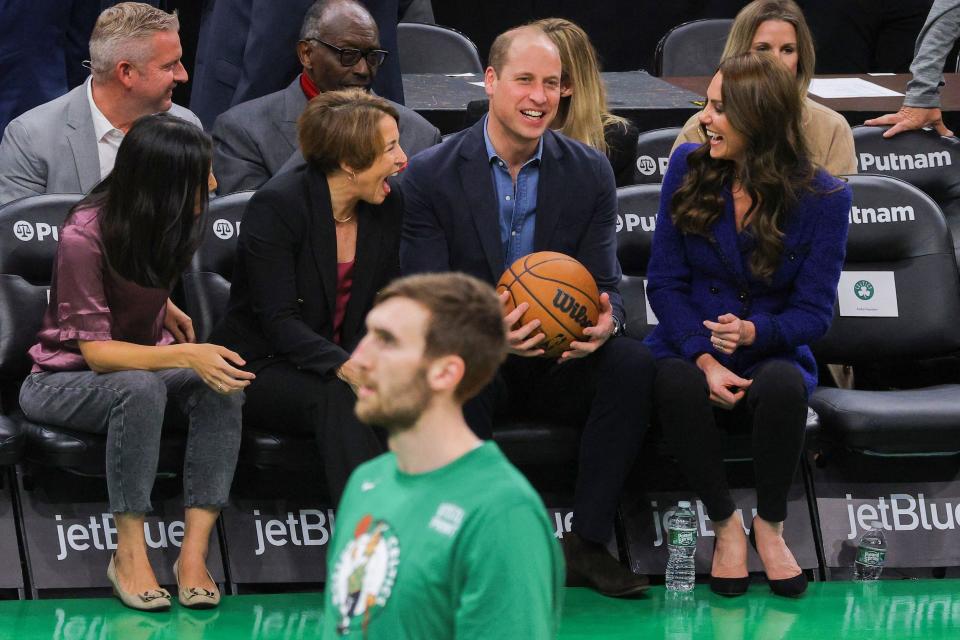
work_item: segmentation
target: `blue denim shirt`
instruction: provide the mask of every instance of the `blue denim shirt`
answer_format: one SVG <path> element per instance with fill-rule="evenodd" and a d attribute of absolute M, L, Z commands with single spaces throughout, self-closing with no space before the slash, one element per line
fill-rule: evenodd
<path fill-rule="evenodd" d="M 539 169 L 543 147 L 543 141 L 541 137 L 534 156 L 520 168 L 515 186 L 506 162 L 498 156 L 490 140 L 487 129 L 488 122 L 485 116 L 483 131 L 498 208 L 501 244 L 504 249 L 504 271 L 516 260 L 533 252 Z"/>

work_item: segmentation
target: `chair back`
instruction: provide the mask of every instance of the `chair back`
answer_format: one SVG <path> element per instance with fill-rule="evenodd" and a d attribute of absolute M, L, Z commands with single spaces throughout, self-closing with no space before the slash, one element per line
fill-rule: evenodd
<path fill-rule="evenodd" d="M 402 22 L 397 25 L 398 48 L 399 49 L 401 74 L 445 74 L 468 73 L 483 74 L 484 68 L 481 63 L 476 45 L 464 34 L 454 29 L 438 25 L 412 22 Z"/>
<path fill-rule="evenodd" d="M 673 28 L 664 35 L 657 45 L 654 58 L 656 75 L 660 77 L 669 76 L 711 76 L 715 74 L 733 21 L 732 19 L 702 19 L 681 24 Z"/>
<path fill-rule="evenodd" d="M 678 127 L 649 130 L 638 135 L 634 178 L 634 184 L 641 184 L 662 183 L 669 161 L 671 148 L 682 130 Z"/>
<path fill-rule="evenodd" d="M 71 207 L 83 197 L 78 194 L 45 194 L 16 200 L 0 208 L 0 382 L 3 386 L 18 385 L 31 369 L 31 362 L 26 352 L 35 342 L 48 302 L 50 285 L 59 237 L 59 231 Z"/>
<path fill-rule="evenodd" d="M 198 341 L 206 341 L 214 327 L 223 317 L 227 308 L 238 236 L 244 210 L 254 191 L 241 191 L 211 200 L 204 223 L 206 227 L 202 243 L 195 254 L 189 268 L 182 276 L 187 313 L 191 316 Z"/>
<path fill-rule="evenodd" d="M 823 362 L 850 363 L 922 359 L 960 352 L 960 279 L 945 218 L 935 201 L 917 187 L 899 179 L 876 175 L 856 175 L 848 177 L 853 193 L 847 249 L 832 326 L 824 338 L 813 346 L 817 356 Z"/>
<path fill-rule="evenodd" d="M 619 288 L 627 314 L 627 331 L 631 336 L 644 337 L 657 323 L 646 296 L 646 272 L 651 250 L 657 211 L 659 206 L 660 184 L 642 184 L 617 189 L 618 212 L 617 225 L 618 257 L 623 273 Z"/>
<path fill-rule="evenodd" d="M 932 131 L 907 131 L 888 139 L 881 137 L 887 127 L 856 126 L 853 131 L 859 173 L 882 174 L 902 179 L 925 192 L 939 205 L 952 232 L 955 253 L 960 260 L 960 139 L 953 137 L 943 137 Z"/>

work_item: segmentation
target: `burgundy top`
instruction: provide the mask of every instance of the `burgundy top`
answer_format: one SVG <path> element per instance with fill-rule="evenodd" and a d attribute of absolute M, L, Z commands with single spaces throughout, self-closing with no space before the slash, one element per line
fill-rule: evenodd
<path fill-rule="evenodd" d="M 334 313 L 334 342 L 339 345 L 341 342 L 341 330 L 346 310 L 351 294 L 353 275 L 353 271 L 355 260 L 337 264 L 337 286 Z"/>
<path fill-rule="evenodd" d="M 121 277 L 108 266 L 105 260 L 97 209 L 85 209 L 75 213 L 61 230 L 47 308 L 37 342 L 28 352 L 34 363 L 32 371 L 73 371 L 89 369 L 79 350 L 77 340 L 116 340 L 145 345 L 164 345 L 174 343 L 174 338 L 163 326 L 170 289 L 143 287 Z"/>

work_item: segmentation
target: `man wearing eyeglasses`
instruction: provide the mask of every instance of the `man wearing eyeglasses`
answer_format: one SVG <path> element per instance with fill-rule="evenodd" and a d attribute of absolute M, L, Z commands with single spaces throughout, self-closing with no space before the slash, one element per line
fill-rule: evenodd
<path fill-rule="evenodd" d="M 297 52 L 303 70 L 286 89 L 237 105 L 216 118 L 212 131 L 215 145 L 214 164 L 221 194 L 261 187 L 271 176 L 304 162 L 297 148 L 296 123 L 308 100 L 323 92 L 355 87 L 369 90 L 375 76 L 387 57 L 394 54 L 381 48 L 376 23 L 367 9 L 355 0 L 318 0 L 308 9 L 301 28 Z M 392 103 L 399 113 L 400 144 L 409 157 L 441 140 L 439 131 L 421 116 L 399 104 Z"/>

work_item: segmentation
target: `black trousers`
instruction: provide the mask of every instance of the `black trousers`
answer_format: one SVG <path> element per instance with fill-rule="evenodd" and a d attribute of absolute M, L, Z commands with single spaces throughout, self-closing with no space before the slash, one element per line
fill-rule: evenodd
<path fill-rule="evenodd" d="M 655 408 L 668 443 L 684 474 L 705 505 L 711 520 L 723 520 L 731 516 L 736 508 L 729 491 L 722 455 L 720 430 L 751 428 L 758 501 L 758 515 L 769 522 L 780 522 L 786 518 L 788 493 L 802 450 L 807 411 L 807 392 L 802 376 L 795 364 L 785 360 L 769 360 L 757 370 L 743 399 L 731 411 L 715 407 L 709 401 L 709 392 L 705 376 L 696 365 L 681 359 L 658 360 L 654 390 Z"/>
<path fill-rule="evenodd" d="M 580 445 L 578 475 L 574 500 L 574 531 L 583 538 L 604 543 L 610 538 L 621 493 L 627 476 L 637 457 L 649 420 L 655 363 L 648 349 L 640 341 L 627 337 L 612 338 L 591 356 L 557 365 L 553 360 L 510 357 L 500 369 L 495 380 L 465 406 L 464 412 L 469 425 L 479 437 L 489 439 L 492 434 L 493 416 L 504 413 L 540 418 L 561 423 L 583 425 Z"/>
<path fill-rule="evenodd" d="M 349 385 L 335 377 L 326 378 L 315 373 L 298 369 L 290 363 L 282 360 L 257 371 L 257 379 L 245 390 L 246 400 L 243 410 L 244 425 L 257 425 L 268 430 L 289 433 L 314 434 L 321 452 L 327 485 L 334 504 L 338 504 L 350 474 L 359 464 L 376 456 L 385 451 L 385 446 L 373 428 L 359 421 L 354 412 L 355 397 Z"/>

